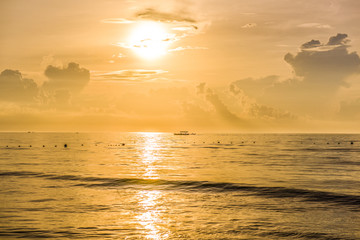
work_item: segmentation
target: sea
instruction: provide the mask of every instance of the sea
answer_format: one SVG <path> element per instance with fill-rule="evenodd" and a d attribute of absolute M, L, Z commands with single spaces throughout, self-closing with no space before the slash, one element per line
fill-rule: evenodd
<path fill-rule="evenodd" d="M 215 239 L 298 239 L 347 240 L 360 239 L 360 135 L 352 134 L 202 134 L 181 136 L 170 133 L 48 133 L 29 132 L 25 133 L 0 133 L 0 239 Z"/>

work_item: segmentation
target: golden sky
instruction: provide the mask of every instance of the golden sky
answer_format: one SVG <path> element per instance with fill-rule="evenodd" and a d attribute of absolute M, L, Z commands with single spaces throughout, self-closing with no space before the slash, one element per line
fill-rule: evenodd
<path fill-rule="evenodd" d="M 155 0 L 149 1 L 121 0 L 1 0 L 0 8 L 0 131 L 170 131 L 187 130 L 201 132 L 360 132 L 360 59 L 357 52 L 360 48 L 360 2 L 356 0 L 320 0 L 316 1 L 284 0 L 255 0 L 251 1 L 235 0 Z"/>

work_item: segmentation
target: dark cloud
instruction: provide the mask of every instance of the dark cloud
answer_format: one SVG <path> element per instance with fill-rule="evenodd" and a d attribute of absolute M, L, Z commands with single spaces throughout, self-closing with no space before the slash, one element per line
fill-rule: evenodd
<path fill-rule="evenodd" d="M 182 12 L 178 13 L 173 13 L 161 12 L 156 10 L 152 8 L 148 8 L 144 10 L 137 13 L 136 16 L 138 18 L 143 19 L 156 21 L 169 23 L 173 22 L 184 23 L 191 23 L 193 24 L 197 22 L 196 20 L 185 15 L 187 14 Z"/>
<path fill-rule="evenodd" d="M 198 95 L 202 95 L 205 96 L 205 100 L 210 103 L 213 107 L 215 111 L 216 114 L 222 119 L 235 126 L 240 127 L 244 126 L 245 121 L 230 111 L 228 107 L 220 98 L 218 94 L 214 92 L 211 88 L 207 88 L 205 82 L 203 82 L 196 86 L 197 92 Z"/>
<path fill-rule="evenodd" d="M 39 90 L 38 86 L 32 79 L 24 78 L 20 72 L 16 70 L 11 70 L 7 69 L 0 73 L 0 100 L 13 101 L 33 101 L 37 97 Z"/>
<path fill-rule="evenodd" d="M 319 40 L 312 40 L 308 42 L 303 44 L 301 47 L 301 48 L 305 49 L 310 48 L 319 47 L 321 44 Z"/>
<path fill-rule="evenodd" d="M 46 68 L 45 72 L 45 76 L 47 76 L 49 80 L 43 84 L 43 88 L 50 90 L 55 90 L 64 89 L 69 91 L 73 93 L 81 91 L 88 83 L 90 79 L 90 74 L 89 70 L 80 67 L 79 64 L 71 62 L 67 67 L 57 67 L 50 65 Z"/>
<path fill-rule="evenodd" d="M 312 40 L 302 45 L 300 52 L 293 54 L 289 53 L 284 56 L 285 61 L 291 65 L 296 76 L 282 81 L 278 76 L 269 76 L 264 78 L 254 79 L 250 78 L 237 81 L 230 85 L 230 91 L 236 94 L 243 91 L 243 93 L 259 102 L 259 104 L 277 108 L 300 114 L 308 114 L 314 116 L 322 116 L 327 115 L 335 110 L 337 102 L 336 97 L 339 89 L 343 86 L 349 86 L 347 78 L 354 74 L 360 73 L 360 59 L 357 53 L 348 51 L 349 45 L 345 44 L 349 42 L 346 34 L 338 34 L 330 38 L 329 43 L 323 44 L 317 40 Z"/>
<path fill-rule="evenodd" d="M 273 124 L 278 121 L 287 120 L 297 120 L 296 116 L 288 112 L 265 105 L 257 103 L 244 94 L 242 89 L 238 88 L 235 83 L 230 85 L 230 93 L 226 91 L 215 92 L 215 90 L 206 87 L 206 83 L 202 83 L 195 87 L 199 95 L 205 96 L 205 100 L 213 106 L 213 114 L 223 121 L 225 120 L 227 124 L 231 124 L 231 126 L 239 129 L 246 128 L 253 128 L 260 125 L 258 124 L 262 121 Z M 264 81 L 269 81 L 276 78 L 272 76 Z M 211 115 L 207 114 L 208 118 Z"/>
<path fill-rule="evenodd" d="M 211 89 L 208 89 L 206 94 L 206 98 L 213 106 L 219 115 L 229 122 L 239 124 L 243 122 L 243 120 L 239 118 L 236 114 L 232 113 L 228 108 L 220 99 L 218 95 L 214 93 Z"/>
<path fill-rule="evenodd" d="M 322 45 L 318 40 L 313 40 L 301 46 L 312 46 L 311 50 L 307 48 L 302 48 L 302 50 L 295 55 L 289 53 L 285 55 L 284 60 L 292 66 L 296 75 L 304 78 L 303 82 L 310 85 L 317 84 L 323 85 L 322 88 L 328 89 L 332 88 L 333 89 L 346 85 L 345 81 L 347 77 L 355 73 L 358 73 L 360 69 L 360 58 L 356 52 L 349 53 L 348 46 L 344 44 L 348 42 L 347 34 L 337 34 L 336 36 L 330 37 L 328 44 Z"/>
<path fill-rule="evenodd" d="M 335 36 L 330 37 L 328 42 L 327 45 L 342 45 L 346 44 L 349 40 L 347 39 L 348 35 L 347 34 L 343 34 L 339 33 Z"/>

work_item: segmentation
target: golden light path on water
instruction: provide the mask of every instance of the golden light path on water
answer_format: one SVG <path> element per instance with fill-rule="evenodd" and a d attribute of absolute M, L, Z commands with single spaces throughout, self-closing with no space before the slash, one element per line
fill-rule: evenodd
<path fill-rule="evenodd" d="M 144 231 L 147 239 L 154 239 L 158 240 L 163 239 L 167 239 L 169 235 L 167 232 L 166 223 L 162 220 L 161 215 L 162 215 L 160 207 L 164 198 L 164 192 L 156 190 L 145 190 L 141 191 L 137 194 L 139 211 L 140 214 L 136 216 L 139 224 Z M 159 141 L 161 137 L 159 133 L 142 133 L 142 137 L 144 138 L 144 146 L 143 144 L 141 159 L 144 172 L 142 177 L 145 179 L 159 179 L 157 164 L 156 162 L 160 160 L 159 155 Z"/>
<path fill-rule="evenodd" d="M 159 177 L 157 170 L 158 170 L 156 166 L 158 161 L 160 160 L 158 156 L 159 154 L 159 143 L 160 137 L 161 137 L 159 133 L 142 133 L 142 137 L 144 138 L 144 143 L 141 154 L 141 160 L 143 165 L 144 171 L 144 173 L 142 177 L 146 179 L 158 179 Z"/>

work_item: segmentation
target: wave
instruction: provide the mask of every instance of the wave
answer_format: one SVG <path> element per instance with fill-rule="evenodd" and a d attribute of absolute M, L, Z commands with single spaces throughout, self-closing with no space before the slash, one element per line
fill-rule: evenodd
<path fill-rule="evenodd" d="M 135 228 L 99 227 L 68 227 L 50 230 L 31 227 L 15 228 L 17 227 L 0 227 L 0 237 L 22 238 L 31 239 L 41 239 L 45 238 L 56 239 L 109 239 L 117 239 L 127 233 L 126 235 L 137 235 L 135 232 L 139 230 Z M 292 239 L 307 239 L 330 240 L 354 240 L 354 238 L 330 236 L 330 234 L 322 232 L 305 232 L 286 230 L 275 229 L 271 230 L 264 230 L 255 225 L 255 226 L 249 225 L 251 226 L 243 226 L 227 231 L 220 231 L 226 236 L 238 236 L 244 234 L 260 237 L 267 239 L 271 238 Z M 206 233 L 219 235 L 218 229 L 216 233 L 212 232 L 210 227 Z M 195 239 L 194 237 L 189 239 Z"/>
<path fill-rule="evenodd" d="M 335 148 L 337 147 L 331 148 L 316 147 L 312 148 L 311 147 L 309 148 L 303 148 L 299 149 L 293 148 L 295 149 L 286 149 L 289 151 L 302 151 L 319 152 L 335 152 L 333 151 L 340 152 L 360 152 L 360 148 Z"/>
<path fill-rule="evenodd" d="M 42 178 L 50 180 L 57 180 L 70 181 L 74 182 L 73 186 L 90 187 L 116 188 L 117 187 L 139 187 L 144 186 L 157 187 L 161 187 L 161 189 L 172 190 L 197 191 L 222 192 L 241 192 L 253 195 L 274 198 L 297 198 L 304 201 L 333 203 L 343 205 L 356 206 L 360 206 L 360 196 L 358 195 L 343 194 L 331 192 L 283 187 L 265 187 L 234 183 L 213 182 L 205 181 L 188 181 L 172 180 L 150 179 L 128 178 L 113 178 L 91 177 L 85 177 L 73 175 L 61 175 L 24 171 L 17 171 L 5 172 L 0 172 L 0 177 L 14 176 L 15 177 L 29 177 Z"/>
<path fill-rule="evenodd" d="M 57 231 L 55 229 L 54 231 L 45 229 L 31 228 L 0 228 L 0 237 L 22 238 L 31 239 L 42 239 L 46 238 L 51 239 L 83 239 L 94 238 L 99 239 L 108 238 L 114 235 L 111 233 L 101 232 L 101 228 L 100 230 L 94 229 L 90 229 L 94 232 L 85 231 L 81 228 L 75 229 L 65 229 Z M 123 230 L 121 229 L 108 229 L 114 231 L 119 230 Z"/>

